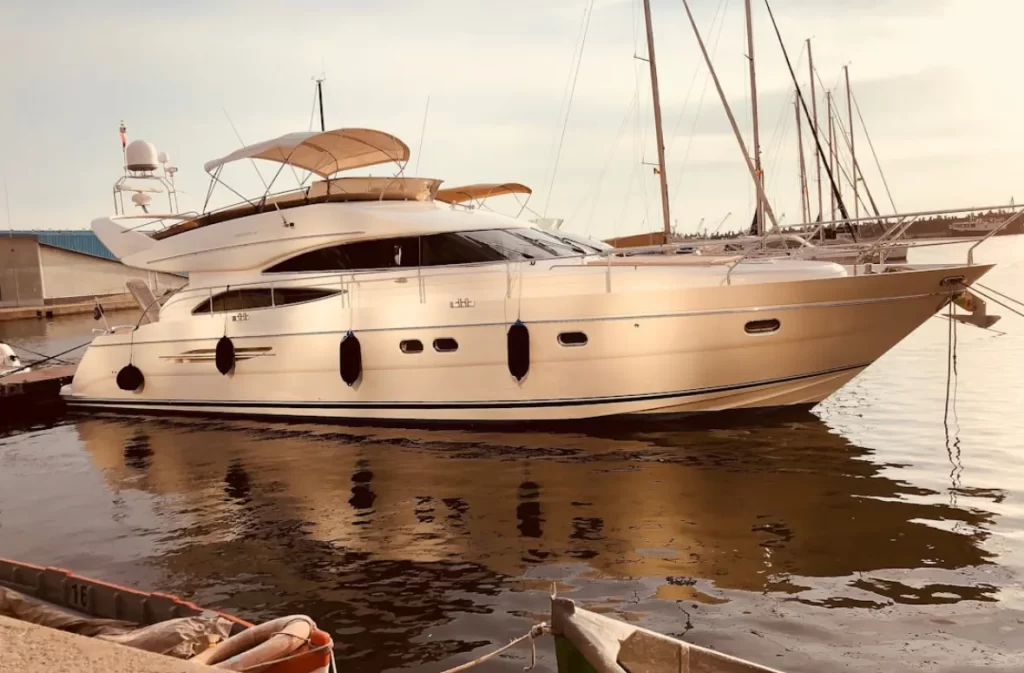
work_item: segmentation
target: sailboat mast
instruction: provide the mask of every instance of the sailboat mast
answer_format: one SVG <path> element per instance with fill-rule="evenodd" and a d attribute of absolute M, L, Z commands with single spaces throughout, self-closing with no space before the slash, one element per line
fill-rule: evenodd
<path fill-rule="evenodd" d="M 810 212 L 804 150 L 802 136 L 802 123 L 800 107 L 799 94 L 794 97 L 799 158 L 800 184 L 800 201 L 804 225 L 810 221 Z"/>
<path fill-rule="evenodd" d="M 854 210 L 854 218 L 859 219 L 860 215 L 859 210 L 858 189 L 857 166 L 855 150 L 854 137 L 852 101 L 848 66 L 844 66 L 845 81 L 849 124 L 849 142 L 853 172 L 852 176 L 853 188 Z"/>
<path fill-rule="evenodd" d="M 831 91 L 826 92 L 827 106 L 828 132 L 829 154 L 829 166 L 830 172 L 835 176 L 836 166 L 836 151 L 835 134 L 833 114 L 832 95 Z M 838 182 L 837 189 L 832 191 L 830 220 L 835 220 L 836 206 L 836 192 L 838 189 Z"/>
<path fill-rule="evenodd" d="M 745 0 L 745 4 L 747 39 L 751 101 L 753 152 L 753 159 L 757 178 L 763 188 L 764 178 L 761 157 L 758 114 L 757 92 L 752 17 L 751 0 Z M 762 201 L 759 196 L 756 215 L 757 229 L 758 236 L 764 236 L 764 210 Z"/>
<path fill-rule="evenodd" d="M 813 121 L 811 125 L 812 134 L 817 135 L 819 131 L 815 77 L 811 40 L 806 39 L 810 71 L 810 90 L 812 102 L 812 109 Z M 815 152 L 816 179 L 817 183 L 818 209 L 818 217 L 823 219 L 823 198 L 821 174 L 821 158 L 819 154 Z"/>
<path fill-rule="evenodd" d="M 708 69 L 740 149 L 742 155 L 755 186 L 759 200 L 769 221 L 777 228 L 778 224 L 773 211 L 765 195 L 763 185 L 758 176 L 745 142 L 715 69 L 690 8 L 688 0 L 683 0 L 683 4 L 703 57 Z"/>
<path fill-rule="evenodd" d="M 655 122 L 658 159 L 663 220 L 664 243 L 670 243 L 671 229 L 665 156 L 665 149 L 662 124 L 662 118 L 653 33 L 650 0 L 644 0 L 644 6 L 648 52 L 648 60 L 650 71 Z"/>

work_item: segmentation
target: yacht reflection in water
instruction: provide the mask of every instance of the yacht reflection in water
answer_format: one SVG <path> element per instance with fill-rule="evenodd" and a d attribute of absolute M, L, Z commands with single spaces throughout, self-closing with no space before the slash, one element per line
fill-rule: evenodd
<path fill-rule="evenodd" d="M 870 461 L 870 451 L 851 444 L 808 413 L 798 419 L 750 428 L 735 424 L 686 429 L 536 435 L 262 424 L 99 418 L 76 421 L 77 431 L 110 490 L 139 489 L 149 494 L 156 520 L 173 531 L 171 550 L 149 560 L 166 574 L 164 590 L 201 597 L 252 618 L 302 611 L 335 633 L 340 655 L 372 671 L 442 658 L 486 642 L 420 636 L 463 616 L 496 611 L 508 592 L 554 576 L 573 587 L 592 580 L 613 588 L 620 579 L 635 582 L 620 596 L 603 594 L 609 602 L 632 598 L 636 580 L 648 581 L 659 599 L 723 602 L 737 590 L 790 597 L 817 605 L 852 607 L 994 599 L 994 587 L 949 585 L 950 570 L 985 565 L 991 557 L 982 547 L 993 516 L 978 509 L 958 509 L 885 473 L 895 468 Z M 904 583 L 874 573 L 902 570 L 940 574 L 944 581 Z M 819 580 L 832 588 L 825 594 L 811 588 Z"/>

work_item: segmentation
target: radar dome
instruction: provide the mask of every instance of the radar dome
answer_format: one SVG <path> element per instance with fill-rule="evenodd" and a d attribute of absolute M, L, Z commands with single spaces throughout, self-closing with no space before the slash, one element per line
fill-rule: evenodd
<path fill-rule="evenodd" d="M 156 148 L 150 143 L 140 139 L 134 141 L 127 145 L 125 152 L 126 164 L 127 169 L 131 171 L 143 172 L 147 172 L 156 170 L 158 163 L 158 157 Z"/>
<path fill-rule="evenodd" d="M 137 206 L 144 208 L 151 203 L 152 199 L 148 194 L 136 192 L 132 197 L 132 202 Z"/>
<path fill-rule="evenodd" d="M 158 155 L 158 159 L 159 163 L 164 164 L 169 163 L 170 159 L 169 155 L 165 152 L 161 151 Z"/>

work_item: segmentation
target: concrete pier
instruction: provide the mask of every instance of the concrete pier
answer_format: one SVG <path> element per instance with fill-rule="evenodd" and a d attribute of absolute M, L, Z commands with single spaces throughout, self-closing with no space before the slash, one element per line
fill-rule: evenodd
<path fill-rule="evenodd" d="M 209 673 L 218 669 L 123 646 L 27 623 L 0 616 L 0 673 Z"/>
<path fill-rule="evenodd" d="M 0 321 L 31 319 L 46 319 L 60 316 L 92 313 L 96 305 L 95 301 L 73 303 L 40 305 L 17 307 L 0 307 Z M 101 299 L 100 302 L 105 312 L 137 309 L 137 304 L 130 295 L 122 296 Z"/>

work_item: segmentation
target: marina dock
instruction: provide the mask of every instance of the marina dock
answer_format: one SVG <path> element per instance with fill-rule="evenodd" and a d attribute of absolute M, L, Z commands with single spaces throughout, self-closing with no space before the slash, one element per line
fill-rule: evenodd
<path fill-rule="evenodd" d="M 0 418 L 9 418 L 11 414 L 19 410 L 36 409 L 42 406 L 59 403 L 59 393 L 62 386 L 71 382 L 77 366 L 72 364 L 44 368 L 0 377 Z"/>

